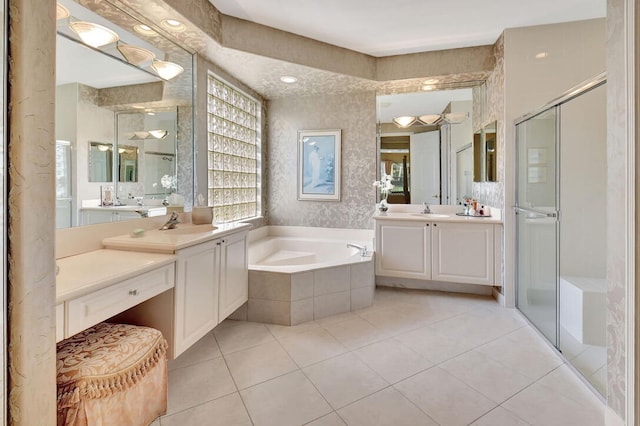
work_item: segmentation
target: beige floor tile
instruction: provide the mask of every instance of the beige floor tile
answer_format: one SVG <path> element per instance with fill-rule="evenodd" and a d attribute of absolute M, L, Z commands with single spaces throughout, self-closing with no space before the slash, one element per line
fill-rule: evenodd
<path fill-rule="evenodd" d="M 178 426 L 197 425 L 220 426 L 251 426 L 252 422 L 238 393 L 234 393 L 206 403 L 205 403 L 184 411 L 168 416 L 162 417 L 161 422 L 162 426 Z"/>
<path fill-rule="evenodd" d="M 529 385 L 533 383 L 533 379 L 529 378 L 477 351 L 473 350 L 441 364 L 440 367 L 492 400 L 497 403 L 501 403 Z"/>
<path fill-rule="evenodd" d="M 229 354 L 225 355 L 227 365 L 236 384 L 239 389 L 243 389 L 290 372 L 299 368 L 277 341 L 273 341 Z"/>
<path fill-rule="evenodd" d="M 427 358 L 434 363 L 440 363 L 472 349 L 475 346 L 466 340 L 457 340 L 452 338 L 433 329 L 432 326 L 426 326 L 394 337 L 399 341 L 406 346 Z"/>
<path fill-rule="evenodd" d="M 386 425 L 401 426 L 414 426 L 418 425 L 422 426 L 437 425 L 434 421 L 396 390 L 392 388 L 387 388 L 343 408 L 338 411 L 339 415 L 344 419 L 349 426 L 373 426 L 377 425 L 382 426 Z"/>
<path fill-rule="evenodd" d="M 354 352 L 361 360 L 385 379 L 388 383 L 392 384 L 433 366 L 433 363 L 425 357 L 410 349 L 397 340 L 392 338 L 363 347 Z"/>
<path fill-rule="evenodd" d="M 569 397 L 553 389 L 538 383 L 535 383 L 502 404 L 503 407 L 522 419 L 533 425 L 556 426 L 576 425 L 585 426 L 604 426 L 604 419 L 603 410 L 589 409 Z"/>
<path fill-rule="evenodd" d="M 283 339 L 289 337 L 294 336 L 298 334 L 307 332 L 315 330 L 322 330 L 322 328 L 317 322 L 312 321 L 293 326 L 289 326 L 270 324 L 266 325 L 272 334 L 278 339 Z"/>
<path fill-rule="evenodd" d="M 338 314 L 326 317 L 321 319 L 315 320 L 316 323 L 322 326 L 324 326 L 352 319 L 357 317 L 357 315 L 351 312 L 345 312 L 347 313 Z"/>
<path fill-rule="evenodd" d="M 355 317 L 340 322 L 323 325 L 323 327 L 341 343 L 349 349 L 353 350 L 384 339 L 390 336 L 372 325 L 360 317 L 354 316 Z"/>
<path fill-rule="evenodd" d="M 388 383 L 373 370 L 360 361 L 354 354 L 347 353 L 313 365 L 302 370 L 335 409 L 343 407 L 357 400 L 388 386 Z"/>
<path fill-rule="evenodd" d="M 331 413 L 316 420 L 306 424 L 306 426 L 346 426 L 345 422 L 334 412 Z"/>
<path fill-rule="evenodd" d="M 540 379 L 537 383 L 560 393 L 572 399 L 588 409 L 598 410 L 602 407 L 601 400 L 588 388 L 584 384 L 580 378 L 566 365 L 562 365 Z"/>
<path fill-rule="evenodd" d="M 160 421 L 160 419 L 156 419 L 156 420 L 152 422 L 149 426 L 161 426 Z"/>
<path fill-rule="evenodd" d="M 239 322 L 241 323 L 225 327 L 221 329 L 214 329 L 214 335 L 219 346 L 223 354 L 227 354 L 276 340 L 264 324 L 248 322 Z"/>
<path fill-rule="evenodd" d="M 197 342 L 178 357 L 168 362 L 168 369 L 171 370 L 194 364 L 200 362 L 223 356 L 222 355 L 213 335 L 213 333 L 208 333 Z"/>
<path fill-rule="evenodd" d="M 489 343 L 478 347 L 477 350 L 487 355 L 491 358 L 515 370 L 524 375 L 533 379 L 538 379 L 562 364 L 561 358 L 538 336 L 536 332 L 527 327 L 518 330 Z"/>
<path fill-rule="evenodd" d="M 295 426 L 304 424 L 330 413 L 333 410 L 308 379 L 299 370 L 241 391 L 240 393 L 255 426 L 289 426 Z"/>
<path fill-rule="evenodd" d="M 424 372 L 420 373 L 394 385 L 394 387 L 426 413 L 439 424 L 453 426 L 466 425 L 493 409 L 498 405 L 439 367 L 434 367 Z"/>
<path fill-rule="evenodd" d="M 380 330 L 390 335 L 394 335 L 409 331 L 418 328 L 422 326 L 427 314 L 416 307 L 410 305 L 406 305 L 399 310 L 395 308 L 377 309 L 366 312 L 358 313 L 358 316 L 362 318 Z"/>
<path fill-rule="evenodd" d="M 486 414 L 472 424 L 472 426 L 526 426 L 530 425 L 530 424 L 519 418 L 512 413 L 505 409 L 499 406 L 490 412 Z"/>
<path fill-rule="evenodd" d="M 169 381 L 168 404 L 167 414 L 172 414 L 237 391 L 223 358 L 217 358 L 181 368 L 173 370 L 169 372 Z"/>
<path fill-rule="evenodd" d="M 339 342 L 326 330 L 320 328 L 311 330 L 307 332 L 301 333 L 284 338 L 280 341 L 283 347 L 300 367 L 305 367 L 310 365 L 347 352 L 347 349 Z"/>

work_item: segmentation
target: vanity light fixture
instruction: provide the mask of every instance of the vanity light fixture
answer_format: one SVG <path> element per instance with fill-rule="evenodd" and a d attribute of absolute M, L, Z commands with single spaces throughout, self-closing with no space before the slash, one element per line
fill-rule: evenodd
<path fill-rule="evenodd" d="M 176 32 L 180 32 L 185 31 L 186 27 L 182 22 L 172 19 L 166 19 L 161 21 L 160 25 L 164 28 L 168 30 Z"/>
<path fill-rule="evenodd" d="M 74 21 L 69 23 L 69 27 L 73 30 L 84 43 L 92 47 L 97 48 L 113 43 L 117 42 L 119 38 L 118 34 L 111 30 L 101 25 L 89 22 L 81 21 Z"/>
<path fill-rule="evenodd" d="M 438 114 L 431 114 L 427 115 L 423 115 L 417 118 L 422 123 L 426 125 L 434 125 L 438 123 L 443 119 L 442 115 Z"/>
<path fill-rule="evenodd" d="M 132 64 L 138 66 L 147 62 L 152 61 L 155 57 L 154 53 L 146 49 L 137 46 L 125 44 L 119 44 L 117 48 L 127 61 Z"/>
<path fill-rule="evenodd" d="M 469 116 L 469 113 L 446 113 L 448 114 L 444 114 L 444 120 L 449 123 L 452 124 L 457 124 L 461 123 L 466 120 Z"/>
<path fill-rule="evenodd" d="M 417 117 L 413 116 L 397 116 L 399 117 L 394 117 L 392 121 L 398 126 L 402 128 L 406 128 L 409 127 L 417 121 Z"/>
<path fill-rule="evenodd" d="M 111 149 L 108 145 L 102 144 L 98 144 L 97 147 L 98 150 L 102 152 L 105 152 Z"/>
<path fill-rule="evenodd" d="M 157 129 L 159 130 L 149 130 L 148 132 L 153 138 L 158 139 L 162 139 L 166 137 L 168 133 L 168 131 L 167 130 L 163 130 Z"/>
<path fill-rule="evenodd" d="M 176 63 L 154 59 L 152 62 L 151 66 L 156 72 L 159 76 L 165 80 L 170 80 L 179 75 L 184 71 L 184 68 Z"/>
<path fill-rule="evenodd" d="M 71 15 L 68 9 L 62 5 L 58 3 L 57 2 L 56 16 L 56 20 L 59 20 L 67 18 Z"/>
<path fill-rule="evenodd" d="M 285 75 L 280 77 L 280 81 L 286 84 L 292 84 L 297 82 L 298 80 L 296 77 L 288 75 Z"/>
<path fill-rule="evenodd" d="M 423 91 L 429 91 L 434 90 L 435 86 L 431 85 L 424 85 L 422 88 Z"/>
<path fill-rule="evenodd" d="M 149 26 L 145 24 L 135 24 L 133 28 L 136 32 L 143 35 L 152 36 L 157 35 L 157 33 Z"/>
<path fill-rule="evenodd" d="M 537 53 L 535 56 L 536 59 L 543 59 L 549 56 L 549 53 L 545 51 L 544 51 Z"/>

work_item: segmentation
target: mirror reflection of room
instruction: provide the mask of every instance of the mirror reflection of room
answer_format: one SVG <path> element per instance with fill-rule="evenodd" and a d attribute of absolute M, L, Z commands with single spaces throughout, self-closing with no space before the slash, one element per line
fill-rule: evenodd
<path fill-rule="evenodd" d="M 472 118 L 473 97 L 471 88 L 457 89 L 378 96 L 378 119 L 380 130 L 380 176 L 390 175 L 393 187 L 386 196 L 387 202 L 393 204 L 461 204 L 464 198 L 471 196 L 471 179 L 464 183 L 465 176 L 472 176 L 473 161 L 463 161 L 466 157 L 457 157 L 463 147 L 471 146 L 473 141 Z"/>

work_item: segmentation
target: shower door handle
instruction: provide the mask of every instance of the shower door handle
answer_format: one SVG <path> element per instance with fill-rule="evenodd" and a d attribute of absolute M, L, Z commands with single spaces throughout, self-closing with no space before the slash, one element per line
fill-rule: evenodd
<path fill-rule="evenodd" d="M 513 208 L 516 214 L 523 213 L 527 214 L 530 218 L 535 218 L 531 216 L 533 214 L 542 216 L 546 218 L 557 218 L 558 214 L 555 212 L 550 212 L 538 210 L 530 208 L 525 209 L 517 206 L 514 206 Z"/>

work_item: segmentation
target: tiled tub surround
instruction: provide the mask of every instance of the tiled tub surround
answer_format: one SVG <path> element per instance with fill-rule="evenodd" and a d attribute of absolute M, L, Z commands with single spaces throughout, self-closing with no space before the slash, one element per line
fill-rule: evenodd
<path fill-rule="evenodd" d="M 249 298 L 244 317 L 251 321 L 287 325 L 293 325 L 371 306 L 375 287 L 373 253 L 363 257 L 357 249 L 347 247 L 347 243 L 354 243 L 372 248 L 373 230 L 328 229 L 307 227 L 290 227 L 268 226 L 249 232 Z"/>

